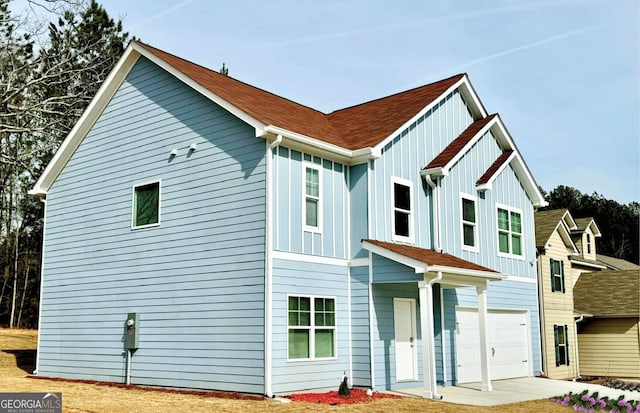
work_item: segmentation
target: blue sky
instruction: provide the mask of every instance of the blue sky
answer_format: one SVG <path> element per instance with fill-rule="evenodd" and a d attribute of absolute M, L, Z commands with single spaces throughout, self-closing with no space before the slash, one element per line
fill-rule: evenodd
<path fill-rule="evenodd" d="M 383 1 L 367 0 L 290 0 L 253 1 L 245 0 L 106 0 L 101 2 L 112 17 L 122 18 L 126 30 L 147 43 L 216 70 L 225 62 L 231 76 L 316 109 L 328 112 L 466 72 L 489 113 L 499 112 L 539 184 L 548 191 L 563 183 L 586 193 L 596 192 L 623 203 L 640 200 L 640 2 L 636 0 L 552 0 L 548 1 L 406 0 Z"/>

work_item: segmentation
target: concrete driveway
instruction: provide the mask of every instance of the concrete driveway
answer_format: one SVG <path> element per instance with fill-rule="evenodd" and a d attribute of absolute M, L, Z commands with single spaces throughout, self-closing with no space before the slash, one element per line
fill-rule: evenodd
<path fill-rule="evenodd" d="M 438 390 L 443 397 L 442 401 L 452 403 L 483 406 L 488 406 L 513 403 L 524 401 L 541 399 L 564 395 L 570 392 L 579 393 L 588 389 L 590 394 L 597 391 L 599 395 L 617 399 L 620 395 L 624 395 L 626 400 L 640 400 L 640 392 L 624 391 L 593 384 L 533 377 L 518 378 L 492 381 L 493 391 L 489 392 L 481 392 L 479 383 L 470 383 L 457 386 L 438 387 Z M 395 391 L 397 393 L 422 397 L 422 387 Z"/>

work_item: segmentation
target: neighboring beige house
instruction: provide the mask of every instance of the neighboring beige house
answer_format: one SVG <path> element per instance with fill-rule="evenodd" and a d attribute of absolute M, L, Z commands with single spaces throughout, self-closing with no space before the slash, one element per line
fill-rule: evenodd
<path fill-rule="evenodd" d="M 572 238 L 580 254 L 570 256 L 573 279 L 573 285 L 577 281 L 580 274 L 587 272 L 599 271 L 608 268 L 597 260 L 596 246 L 595 239 L 601 237 L 601 233 L 592 217 L 575 219 L 575 226 L 570 229 Z"/>
<path fill-rule="evenodd" d="M 573 291 L 574 279 L 582 270 L 572 271 L 573 258 L 581 257 L 580 252 L 573 240 L 575 235 L 571 231 L 578 231 L 578 226 L 567 209 L 540 211 L 535 213 L 536 243 L 538 254 L 538 280 L 543 363 L 543 372 L 548 377 L 556 379 L 578 378 L 577 361 L 577 346 L 576 325 L 574 321 L 574 308 Z"/>
<path fill-rule="evenodd" d="M 640 268 L 629 270 L 611 270 L 582 274 L 577 281 L 574 288 L 574 299 L 576 312 L 580 313 L 585 319 L 579 323 L 578 335 L 579 347 L 579 371 L 582 376 L 629 378 L 640 378 Z"/>

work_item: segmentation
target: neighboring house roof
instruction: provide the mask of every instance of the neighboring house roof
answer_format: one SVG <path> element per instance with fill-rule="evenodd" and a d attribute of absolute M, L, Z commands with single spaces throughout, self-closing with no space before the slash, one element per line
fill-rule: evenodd
<path fill-rule="evenodd" d="M 608 268 L 614 270 L 629 270 L 640 269 L 640 266 L 633 263 L 620 258 L 616 258 L 600 254 L 597 254 L 597 258 L 596 261 L 601 264 L 606 266 Z"/>
<path fill-rule="evenodd" d="M 640 269 L 619 271 L 611 270 L 606 270 L 581 274 L 573 288 L 574 306 L 576 312 L 590 314 L 596 317 L 640 317 Z"/>
<path fill-rule="evenodd" d="M 438 252 L 432 250 L 404 244 L 394 243 L 368 239 L 363 239 L 363 244 L 364 248 L 402 263 L 415 268 L 421 272 L 436 271 L 451 272 L 472 275 L 478 275 L 489 278 L 496 279 L 500 279 L 505 278 L 496 271 L 480 265 L 457 257 L 450 254 Z M 391 253 L 386 255 L 385 251 Z M 377 249 L 370 246 L 378 247 Z"/>
<path fill-rule="evenodd" d="M 468 108 L 479 124 L 492 128 L 504 150 L 514 150 L 516 154 L 511 164 L 535 206 L 544 205 L 544 200 L 532 175 L 516 149 L 514 143 L 497 115 L 488 117 L 466 74 L 459 74 L 437 82 L 326 114 L 229 77 L 138 41 L 133 40 L 92 101 L 60 147 L 32 190 L 32 194 L 45 195 L 61 171 L 120 86 L 141 55 L 170 73 L 178 79 L 255 128 L 256 135 L 274 140 L 279 134 L 283 145 L 300 150 L 311 148 L 321 154 L 330 154 L 345 163 L 360 163 L 381 156 L 381 148 L 390 140 L 451 93 L 457 90 L 464 98 Z M 479 135 L 471 138 L 477 140 Z"/>
<path fill-rule="evenodd" d="M 594 237 L 601 237 L 601 233 L 594 220 L 594 218 L 590 217 L 580 218 L 575 219 L 576 224 L 577 228 L 571 232 L 575 233 L 580 233 L 584 232 L 588 228 L 590 228 L 594 235 Z"/>
<path fill-rule="evenodd" d="M 574 253 L 578 254 L 578 249 L 571 238 L 570 229 L 575 226 L 575 222 L 567 209 L 554 209 L 556 210 L 537 211 L 534 215 L 535 225 L 536 247 L 542 249 L 546 248 L 549 241 L 554 232 L 558 231 L 564 242 L 566 247 L 572 249 Z"/>

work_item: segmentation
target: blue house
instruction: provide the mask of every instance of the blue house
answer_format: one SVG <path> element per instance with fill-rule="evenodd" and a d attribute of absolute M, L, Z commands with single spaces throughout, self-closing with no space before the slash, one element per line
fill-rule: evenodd
<path fill-rule="evenodd" d="M 500 117 L 486 111 L 465 74 L 327 114 L 306 107 L 139 42 L 132 43 L 32 190 L 46 204 L 40 324 L 36 373 L 40 376 L 256 393 L 269 396 L 302 390 L 336 388 L 345 374 L 352 385 L 382 389 L 422 388 L 424 396 L 438 398 L 437 386 L 482 381 L 482 390 L 491 391 L 491 380 L 538 374 L 541 364 L 533 213 L 545 200 Z"/>

